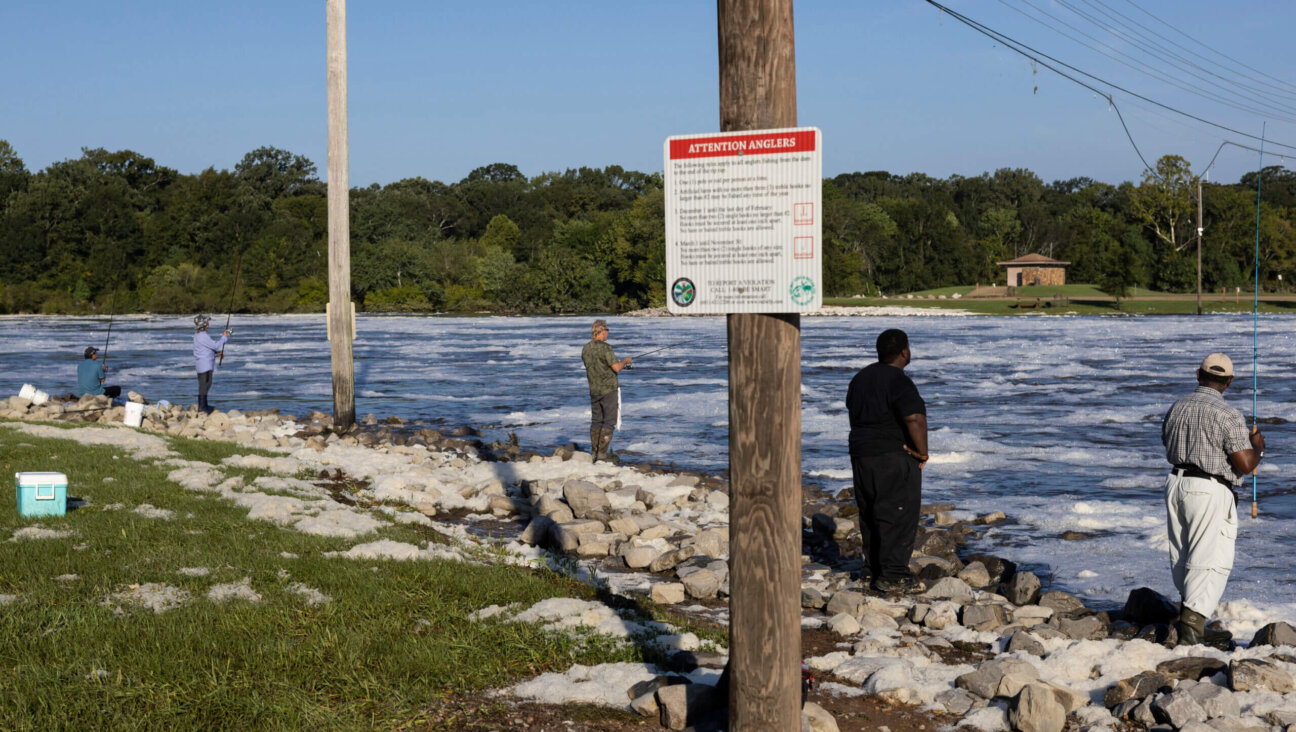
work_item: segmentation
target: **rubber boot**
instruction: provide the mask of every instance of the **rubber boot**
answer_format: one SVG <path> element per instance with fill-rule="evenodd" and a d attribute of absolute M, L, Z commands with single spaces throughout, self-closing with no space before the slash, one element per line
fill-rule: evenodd
<path fill-rule="evenodd" d="M 614 434 L 614 430 L 610 429 L 606 429 L 601 434 L 601 452 L 600 459 L 613 463 L 621 462 L 618 456 L 611 452 L 609 446 Z"/>
<path fill-rule="evenodd" d="M 198 410 L 205 413 L 209 413 L 209 408 L 207 403 L 207 399 L 205 395 L 199 395 L 198 400 Z"/>
<path fill-rule="evenodd" d="M 591 429 L 590 434 L 590 451 L 594 461 L 598 461 L 602 452 L 601 443 L 602 433 L 596 429 Z"/>
<path fill-rule="evenodd" d="M 1198 645 L 1203 643 L 1206 633 L 1205 627 L 1206 621 L 1205 617 L 1185 606 L 1181 608 L 1181 612 L 1176 625 L 1178 636 L 1176 646 L 1193 645 Z"/>

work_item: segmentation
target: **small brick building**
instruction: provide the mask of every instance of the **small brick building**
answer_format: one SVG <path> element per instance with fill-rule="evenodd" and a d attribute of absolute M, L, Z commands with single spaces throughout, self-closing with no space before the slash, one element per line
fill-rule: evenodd
<path fill-rule="evenodd" d="M 1066 267 L 1070 262 L 1056 260 L 1036 253 L 1032 253 L 1012 260 L 996 263 L 1007 268 L 1006 284 L 1010 287 L 1049 285 L 1066 285 Z"/>

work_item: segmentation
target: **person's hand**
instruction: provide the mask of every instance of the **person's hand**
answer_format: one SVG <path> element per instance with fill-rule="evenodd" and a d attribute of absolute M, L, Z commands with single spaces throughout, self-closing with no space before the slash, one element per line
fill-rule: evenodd
<path fill-rule="evenodd" d="M 1253 425 L 1249 438 L 1253 450 L 1257 452 L 1258 455 L 1263 455 L 1265 446 L 1265 440 L 1263 435 L 1258 429 L 1258 425 Z"/>
<path fill-rule="evenodd" d="M 224 337 L 228 337 L 232 335 L 232 331 L 228 330 L 224 330 L 223 335 Z"/>
<path fill-rule="evenodd" d="M 926 454 L 920 454 L 907 445 L 902 446 L 907 453 L 919 462 L 920 469 L 924 467 L 930 456 Z"/>
<path fill-rule="evenodd" d="M 632 358 L 628 356 L 622 359 L 622 364 L 629 364 L 632 362 Z"/>

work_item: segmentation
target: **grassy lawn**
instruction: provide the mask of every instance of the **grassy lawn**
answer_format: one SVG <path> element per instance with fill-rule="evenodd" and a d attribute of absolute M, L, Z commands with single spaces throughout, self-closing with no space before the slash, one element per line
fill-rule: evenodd
<path fill-rule="evenodd" d="M 233 728 L 387 729 L 419 725 L 446 695 L 470 692 L 578 663 L 641 659 L 636 648 L 578 641 L 521 624 L 474 623 L 465 616 L 490 604 L 533 603 L 551 596 L 593 597 L 593 589 L 555 574 L 513 567 L 444 562 L 356 561 L 322 555 L 383 537 L 423 545 L 427 530 L 395 525 L 356 540 L 311 536 L 245 517 L 247 511 L 213 495 L 186 491 L 166 480 L 169 467 L 135 461 L 113 448 L 85 446 L 71 440 L 35 438 L 0 425 L 0 456 L 5 472 L 55 470 L 68 474 L 69 494 L 89 502 L 63 517 L 34 521 L 18 516 L 12 498 L 0 512 L 0 595 L 0 630 L 0 729 L 210 729 Z M 180 606 L 159 614 L 112 597 L 151 583 L 164 584 L 189 594 Z M 256 451 L 231 444 L 168 438 L 183 458 L 207 461 Z M 208 598 L 213 587 L 245 580 L 261 600 Z M 67 537 L 4 541 L 29 525 L 70 533 Z M 172 512 L 171 518 L 149 518 L 134 511 L 143 503 Z"/>

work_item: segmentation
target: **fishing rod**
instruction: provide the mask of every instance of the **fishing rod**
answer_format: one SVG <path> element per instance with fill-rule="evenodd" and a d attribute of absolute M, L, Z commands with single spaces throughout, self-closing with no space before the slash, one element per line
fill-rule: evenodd
<path fill-rule="evenodd" d="M 1263 171 L 1263 152 L 1266 123 L 1263 123 L 1260 147 L 1260 158 L 1257 179 L 1256 216 L 1255 259 L 1254 266 L 1253 319 L 1253 432 L 1258 431 L 1258 376 L 1257 372 L 1258 358 L 1258 308 L 1260 219 L 1261 213 L 1260 206 Z M 1258 518 L 1258 464 L 1257 469 L 1252 471 L 1252 479 L 1253 497 L 1251 511 L 1252 518 Z"/>
<path fill-rule="evenodd" d="M 697 338 L 671 344 L 633 356 L 632 359 L 638 359 L 656 353 L 683 345 L 686 345 L 698 342 L 705 339 L 701 338 Z"/>
<path fill-rule="evenodd" d="M 113 323 L 115 316 L 115 303 L 120 284 L 121 273 L 125 267 L 126 257 L 125 249 L 123 245 L 122 250 L 121 264 L 118 269 L 114 282 L 113 292 L 110 303 L 110 317 L 101 362 L 101 366 L 106 365 L 109 352 L 109 345 Z"/>
<path fill-rule="evenodd" d="M 237 288 L 241 266 L 241 260 L 242 244 L 240 241 L 240 245 L 236 255 L 236 265 L 234 281 L 229 298 L 227 310 L 227 320 L 224 331 L 228 333 L 230 321 L 232 317 L 232 309 L 233 301 Z M 218 354 L 218 368 L 223 362 L 225 345 Z"/>

